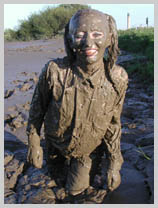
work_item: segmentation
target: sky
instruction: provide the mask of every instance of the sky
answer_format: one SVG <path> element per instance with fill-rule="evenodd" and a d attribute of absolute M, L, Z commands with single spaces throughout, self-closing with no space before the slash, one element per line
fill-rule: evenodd
<path fill-rule="evenodd" d="M 118 30 L 119 29 L 127 29 L 127 13 L 131 14 L 130 15 L 130 22 L 131 27 L 147 26 L 146 25 L 146 18 L 148 17 L 149 22 L 148 25 L 150 26 L 154 26 L 154 4 L 88 4 L 92 9 L 96 9 L 103 12 L 113 16 L 115 18 Z M 30 15 L 34 13 L 37 13 L 45 9 L 49 6 L 50 7 L 54 7 L 59 5 L 57 4 L 4 4 L 4 29 L 9 29 L 7 28 L 13 29 L 17 29 L 20 23 L 20 20 L 27 20 Z"/>

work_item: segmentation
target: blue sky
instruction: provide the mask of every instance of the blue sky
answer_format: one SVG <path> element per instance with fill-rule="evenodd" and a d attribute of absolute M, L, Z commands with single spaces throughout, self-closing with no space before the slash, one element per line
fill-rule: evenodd
<path fill-rule="evenodd" d="M 127 27 L 127 13 L 130 13 L 131 21 L 131 27 L 146 26 L 146 17 L 150 18 L 149 19 L 149 26 L 154 26 L 154 4 L 88 4 L 94 9 L 96 9 L 105 13 L 112 15 L 115 19 L 117 24 L 117 28 L 120 29 L 126 29 Z M 26 20 L 31 14 L 35 12 L 37 13 L 42 10 L 47 8 L 48 6 L 53 7 L 58 5 L 56 4 L 4 4 L 4 29 L 10 28 L 13 29 L 17 29 L 20 22 L 20 20 Z"/>

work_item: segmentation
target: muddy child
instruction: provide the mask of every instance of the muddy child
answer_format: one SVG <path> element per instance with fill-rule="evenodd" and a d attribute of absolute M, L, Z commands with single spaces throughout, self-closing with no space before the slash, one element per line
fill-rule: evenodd
<path fill-rule="evenodd" d="M 116 64 L 117 56 L 119 52 L 118 45 L 118 39 L 115 21 L 110 15 L 104 14 L 96 10 L 88 9 L 84 10 L 79 10 L 70 20 L 65 29 L 64 42 L 67 56 L 61 59 L 50 60 L 43 69 L 33 95 L 28 122 L 27 131 L 29 144 L 27 157 L 29 162 L 37 168 L 41 168 L 43 161 L 43 151 L 40 145 L 40 132 L 42 124 L 44 123 L 45 138 L 47 145 L 47 150 L 48 164 L 50 157 L 56 149 L 69 161 L 70 161 L 65 188 L 69 194 L 76 195 L 84 191 L 89 187 L 90 173 L 92 162 L 90 155 L 99 145 L 105 145 L 108 151 L 108 156 L 109 164 L 107 174 L 107 183 L 108 189 L 112 191 L 120 185 L 121 180 L 120 171 L 123 161 L 120 149 L 121 126 L 120 117 L 123 105 L 128 82 L 128 76 L 124 69 Z M 106 59 L 104 59 L 105 49 L 107 53 Z"/>

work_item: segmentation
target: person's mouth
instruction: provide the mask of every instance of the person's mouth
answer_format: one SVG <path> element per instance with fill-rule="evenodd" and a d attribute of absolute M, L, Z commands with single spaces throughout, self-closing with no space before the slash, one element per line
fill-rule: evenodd
<path fill-rule="evenodd" d="M 99 52 L 95 49 L 86 49 L 85 52 L 86 55 L 89 56 L 94 56 Z"/>

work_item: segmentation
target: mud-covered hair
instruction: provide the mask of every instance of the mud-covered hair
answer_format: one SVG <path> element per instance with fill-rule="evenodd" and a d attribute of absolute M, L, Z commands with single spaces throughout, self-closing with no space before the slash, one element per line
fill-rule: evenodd
<path fill-rule="evenodd" d="M 105 15 L 105 21 L 109 30 L 110 36 L 111 38 L 109 46 L 106 50 L 107 50 L 107 54 L 106 57 L 107 57 L 104 61 L 106 69 L 106 72 L 110 80 L 113 84 L 114 88 L 116 88 L 115 85 L 112 80 L 110 74 L 110 72 L 115 64 L 117 60 L 117 57 L 119 53 L 118 43 L 118 39 L 116 23 L 113 17 L 107 14 L 104 14 L 103 13 L 96 10 L 90 9 L 86 9 L 84 10 L 79 10 L 72 18 L 80 16 L 83 12 L 85 15 L 86 11 L 88 13 L 94 12 L 95 14 L 96 12 L 99 13 L 103 14 L 103 16 Z M 70 21 L 69 21 L 65 28 L 64 39 L 65 48 L 70 64 L 73 64 L 76 58 L 76 55 L 72 48 L 71 49 L 72 40 L 69 33 L 69 27 Z M 118 90 L 116 89 L 115 89 L 116 91 Z"/>
<path fill-rule="evenodd" d="M 64 40 L 65 50 L 67 54 L 67 56 L 70 62 L 70 64 L 74 62 L 76 58 L 75 52 L 74 52 L 70 46 L 72 41 L 70 36 L 69 33 L 69 29 L 70 19 L 69 21 L 65 27 Z"/>
<path fill-rule="evenodd" d="M 115 81 L 113 79 L 111 74 L 112 74 L 113 67 L 115 66 L 117 59 L 117 58 L 120 53 L 120 51 L 118 47 L 118 36 L 116 23 L 113 17 L 109 15 L 105 14 L 108 20 L 109 32 L 110 34 L 111 32 L 111 42 L 108 48 L 107 47 L 108 51 L 107 53 L 107 57 L 106 61 L 104 58 L 105 68 L 106 68 L 105 72 L 107 75 L 114 88 L 114 89 L 118 95 L 120 94 L 118 90 L 117 91 L 117 87 Z"/>
<path fill-rule="evenodd" d="M 109 15 L 105 14 L 105 15 L 107 18 L 108 19 L 109 33 L 111 33 L 111 42 L 108 48 L 108 51 L 106 63 L 108 71 L 110 71 L 110 69 L 112 69 L 117 60 L 117 56 L 119 55 L 120 51 L 118 47 L 118 37 L 116 23 L 113 17 Z"/>

